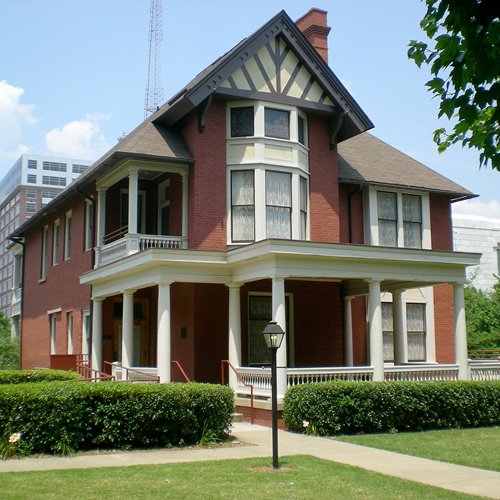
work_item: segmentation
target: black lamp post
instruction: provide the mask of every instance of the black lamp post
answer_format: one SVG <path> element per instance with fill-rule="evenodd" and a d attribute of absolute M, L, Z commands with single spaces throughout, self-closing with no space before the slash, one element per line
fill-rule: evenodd
<path fill-rule="evenodd" d="M 277 351 L 281 345 L 285 333 L 281 327 L 274 321 L 270 321 L 262 332 L 267 346 L 271 350 L 272 360 L 271 368 L 272 410 L 272 437 L 273 459 L 273 469 L 279 469 L 278 456 L 278 435 L 277 406 L 277 367 L 276 358 Z"/>

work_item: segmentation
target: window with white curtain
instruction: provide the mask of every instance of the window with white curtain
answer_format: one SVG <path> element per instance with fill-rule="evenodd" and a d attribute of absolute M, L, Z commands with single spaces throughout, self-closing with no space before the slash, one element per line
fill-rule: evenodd
<path fill-rule="evenodd" d="M 408 361 L 424 361 L 426 358 L 426 350 L 425 346 L 426 342 L 426 330 L 425 325 L 426 321 L 425 316 L 425 304 L 413 303 L 409 303 L 406 305 L 407 313 L 407 329 L 408 351 Z"/>
<path fill-rule="evenodd" d="M 307 222 L 308 194 L 307 181 L 304 177 L 300 177 L 300 240 L 307 240 Z"/>
<path fill-rule="evenodd" d="M 379 245 L 386 246 L 412 248 L 422 248 L 422 199 L 421 195 L 405 194 L 395 192 L 377 191 L 377 198 L 378 226 Z"/>
<path fill-rule="evenodd" d="M 426 318 L 425 311 L 426 305 L 423 303 L 406 303 L 406 331 L 408 351 L 408 361 L 412 362 L 419 361 L 426 361 Z M 392 303 L 382 303 L 382 319 L 383 339 L 384 361 L 391 362 L 394 360 L 394 347 L 393 316 Z"/>
<path fill-rule="evenodd" d="M 384 361 L 389 362 L 394 361 L 394 343 L 393 324 L 392 303 L 382 303 L 382 319 L 383 341 Z"/>
<path fill-rule="evenodd" d="M 255 209 L 254 186 L 254 170 L 248 170 L 246 171 L 233 171 L 231 175 L 231 201 L 232 223 L 232 241 L 236 242 L 253 241 L 255 238 Z"/>
<path fill-rule="evenodd" d="M 270 238 L 291 239 L 291 175 L 286 173 L 266 171 L 266 236 Z"/>
<path fill-rule="evenodd" d="M 383 246 L 397 246 L 398 238 L 397 198 L 396 193 L 378 191 L 377 196 L 378 222 L 379 234 L 379 244 Z"/>
<path fill-rule="evenodd" d="M 404 246 L 407 248 L 422 248 L 422 218 L 421 197 L 417 195 L 402 194 L 403 223 L 404 241 Z"/>

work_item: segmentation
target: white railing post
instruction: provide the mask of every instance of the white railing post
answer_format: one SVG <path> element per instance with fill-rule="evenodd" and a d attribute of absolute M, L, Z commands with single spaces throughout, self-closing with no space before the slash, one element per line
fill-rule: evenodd
<path fill-rule="evenodd" d="M 239 368 L 241 364 L 241 326 L 240 303 L 240 289 L 241 285 L 237 284 L 228 284 L 229 292 L 229 326 L 228 339 L 228 359 L 232 366 L 236 368 Z M 234 390 L 237 386 L 237 376 L 231 368 L 229 368 L 229 384 Z"/>
<path fill-rule="evenodd" d="M 123 296 L 122 323 L 122 366 L 129 368 L 132 366 L 133 360 L 133 340 L 134 318 L 134 296 L 135 290 L 125 290 L 122 292 Z"/>

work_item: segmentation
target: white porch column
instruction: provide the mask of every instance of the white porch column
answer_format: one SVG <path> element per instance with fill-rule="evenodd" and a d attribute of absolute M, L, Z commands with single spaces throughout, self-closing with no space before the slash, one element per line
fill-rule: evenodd
<path fill-rule="evenodd" d="M 105 227 L 106 211 L 106 190 L 102 188 L 98 188 L 97 193 L 98 197 L 97 210 L 98 214 L 97 219 L 97 237 L 96 246 L 102 246 L 104 238 L 106 229 Z"/>
<path fill-rule="evenodd" d="M 394 364 L 399 365 L 404 364 L 407 360 L 405 345 L 404 316 L 404 309 L 401 290 L 392 291 L 392 300 L 393 328 L 394 350 Z"/>
<path fill-rule="evenodd" d="M 278 399 L 283 399 L 287 386 L 287 340 L 288 334 L 286 331 L 286 316 L 285 295 L 284 278 L 272 278 L 272 316 L 274 321 L 287 333 L 284 337 L 281 345 L 277 352 L 277 395 Z"/>
<path fill-rule="evenodd" d="M 129 185 L 128 208 L 128 234 L 138 234 L 138 169 L 131 169 L 129 173 Z"/>
<path fill-rule="evenodd" d="M 125 290 L 123 293 L 122 327 L 122 366 L 127 367 L 132 367 L 133 361 L 133 341 L 134 319 L 134 296 L 135 290 Z"/>
<path fill-rule="evenodd" d="M 350 296 L 344 298 L 344 366 L 353 366 L 353 343 L 352 320 L 352 309 L 351 304 L 354 297 Z"/>
<path fill-rule="evenodd" d="M 102 312 L 103 298 L 93 298 L 92 321 L 92 343 L 91 368 L 94 370 L 102 371 Z"/>
<path fill-rule="evenodd" d="M 157 374 L 160 378 L 160 383 L 166 383 L 171 382 L 171 309 L 170 291 L 171 283 L 160 282 L 158 285 L 158 302 L 157 347 Z"/>
<path fill-rule="evenodd" d="M 188 174 L 182 174 L 182 242 L 183 248 L 187 248 L 188 244 L 187 242 L 188 238 L 188 217 L 189 197 L 189 193 Z"/>
<path fill-rule="evenodd" d="M 464 287 L 462 283 L 454 283 L 454 311 L 455 333 L 455 352 L 456 362 L 459 366 L 458 378 L 461 380 L 470 380 L 470 373 L 468 359 L 467 344 L 466 323 L 464 301 Z"/>
<path fill-rule="evenodd" d="M 228 284 L 229 292 L 229 330 L 228 359 L 232 366 L 237 369 L 241 366 L 241 326 L 240 303 L 240 289 L 241 285 L 237 284 Z M 235 390 L 237 386 L 237 376 L 229 366 L 228 372 L 229 376 L 229 385 Z"/>
<path fill-rule="evenodd" d="M 373 378 L 374 381 L 384 381 L 384 375 L 383 340 L 382 324 L 381 301 L 381 293 L 380 286 L 381 280 L 367 280 L 369 284 L 369 297 L 368 301 L 369 319 L 370 351 L 370 364 L 374 367 Z"/>

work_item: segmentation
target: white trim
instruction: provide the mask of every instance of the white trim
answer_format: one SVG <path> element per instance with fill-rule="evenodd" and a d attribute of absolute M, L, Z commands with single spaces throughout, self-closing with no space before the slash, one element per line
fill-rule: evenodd
<path fill-rule="evenodd" d="M 68 210 L 65 214 L 64 238 L 64 260 L 69 260 L 71 257 L 71 249 L 72 217 L 72 210 Z"/>
<path fill-rule="evenodd" d="M 60 219 L 58 218 L 53 221 L 52 228 L 53 233 L 52 242 L 52 266 L 56 266 L 59 261 L 59 257 L 60 225 Z"/>
<path fill-rule="evenodd" d="M 67 325 L 66 331 L 67 329 L 67 354 L 73 354 L 74 350 L 74 322 L 73 311 L 68 311 L 66 314 L 66 319 Z"/>

